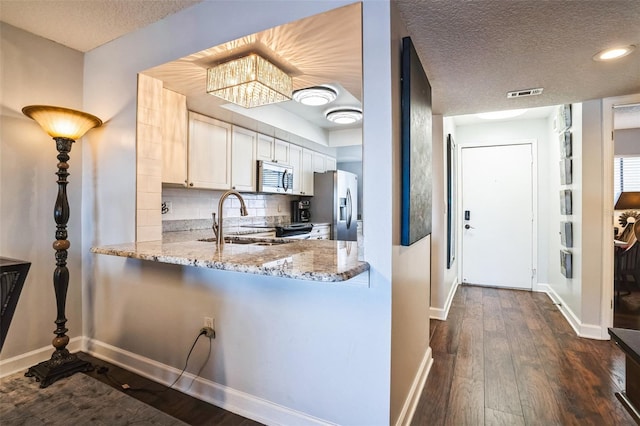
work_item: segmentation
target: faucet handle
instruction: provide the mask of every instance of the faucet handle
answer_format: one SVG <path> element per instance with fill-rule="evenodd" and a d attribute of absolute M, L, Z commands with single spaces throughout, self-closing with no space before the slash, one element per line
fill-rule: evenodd
<path fill-rule="evenodd" d="M 216 219 L 216 213 L 214 212 L 212 213 L 213 221 L 212 227 L 214 235 L 216 239 L 218 238 L 219 226 L 219 225 Z"/>

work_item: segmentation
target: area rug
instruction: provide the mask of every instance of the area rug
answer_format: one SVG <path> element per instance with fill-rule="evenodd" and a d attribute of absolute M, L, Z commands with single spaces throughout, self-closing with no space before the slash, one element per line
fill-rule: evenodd
<path fill-rule="evenodd" d="M 25 377 L 22 372 L 0 379 L 0 422 L 3 426 L 16 425 L 98 425 L 102 426 L 127 425 L 145 426 L 150 425 L 186 425 L 186 424 L 103 383 L 84 374 L 77 374 L 60 380 L 41 390 L 35 379 Z"/>

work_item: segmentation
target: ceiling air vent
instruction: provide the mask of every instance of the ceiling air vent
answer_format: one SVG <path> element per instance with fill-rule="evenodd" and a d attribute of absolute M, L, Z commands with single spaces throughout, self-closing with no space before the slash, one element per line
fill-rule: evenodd
<path fill-rule="evenodd" d="M 542 94 L 543 90 L 543 88 L 534 88 L 532 89 L 527 89 L 508 92 L 507 93 L 507 98 L 514 98 L 521 97 L 538 95 Z"/>

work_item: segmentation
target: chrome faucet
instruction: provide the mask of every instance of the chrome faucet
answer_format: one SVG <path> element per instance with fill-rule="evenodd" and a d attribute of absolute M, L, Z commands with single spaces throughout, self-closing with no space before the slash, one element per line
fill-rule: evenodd
<path fill-rule="evenodd" d="M 213 230 L 216 240 L 217 246 L 223 246 L 225 242 L 224 240 L 223 225 L 223 204 L 226 199 L 231 195 L 235 195 L 239 200 L 241 204 L 240 210 L 241 216 L 247 216 L 248 214 L 245 202 L 243 198 L 240 193 L 234 190 L 228 190 L 221 196 L 219 201 L 218 208 L 218 219 L 216 222 L 216 214 L 212 212 L 213 218 Z"/>

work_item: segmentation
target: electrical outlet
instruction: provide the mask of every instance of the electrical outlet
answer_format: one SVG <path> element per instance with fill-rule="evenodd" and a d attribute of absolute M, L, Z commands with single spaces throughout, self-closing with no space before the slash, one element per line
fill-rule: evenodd
<path fill-rule="evenodd" d="M 215 329 L 214 325 L 214 321 L 213 317 L 204 317 L 204 321 L 203 326 L 207 328 Z"/>
<path fill-rule="evenodd" d="M 201 333 L 204 332 L 205 336 L 210 338 L 214 338 L 215 340 L 216 335 L 214 325 L 214 318 L 212 317 L 204 317 L 204 325 L 201 330 Z"/>
<path fill-rule="evenodd" d="M 161 207 L 161 213 L 164 214 L 168 214 L 172 212 L 172 202 L 170 201 L 163 201 Z"/>

